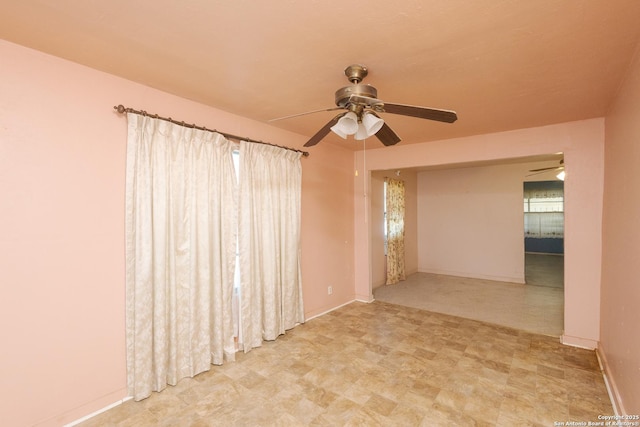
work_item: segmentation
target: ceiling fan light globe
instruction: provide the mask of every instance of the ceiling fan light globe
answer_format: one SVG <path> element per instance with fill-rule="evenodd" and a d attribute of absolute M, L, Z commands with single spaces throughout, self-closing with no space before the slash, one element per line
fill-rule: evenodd
<path fill-rule="evenodd" d="M 346 139 L 348 135 L 342 131 L 341 127 L 340 127 L 338 123 L 330 128 L 335 134 L 344 139 Z"/>
<path fill-rule="evenodd" d="M 367 131 L 366 126 L 362 123 L 358 124 L 358 129 L 354 137 L 357 140 L 363 140 L 370 136 L 368 132 Z"/>
<path fill-rule="evenodd" d="M 384 120 L 370 113 L 365 113 L 363 117 L 362 122 L 366 129 L 367 135 L 370 136 L 374 135 L 381 129 L 384 124 Z"/>
<path fill-rule="evenodd" d="M 358 129 L 358 120 L 357 115 L 353 112 L 349 112 L 342 116 L 338 121 L 331 129 L 337 134 L 342 137 L 346 139 L 346 135 L 351 135 L 356 133 Z"/>

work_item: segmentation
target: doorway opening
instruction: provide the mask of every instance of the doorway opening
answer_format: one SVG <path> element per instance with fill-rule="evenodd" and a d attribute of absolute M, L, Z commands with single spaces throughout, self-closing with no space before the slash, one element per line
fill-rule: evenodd
<path fill-rule="evenodd" d="M 564 181 L 535 181 L 533 182 L 524 182 L 524 236 L 525 258 L 525 283 L 528 285 L 558 288 L 564 288 Z"/>

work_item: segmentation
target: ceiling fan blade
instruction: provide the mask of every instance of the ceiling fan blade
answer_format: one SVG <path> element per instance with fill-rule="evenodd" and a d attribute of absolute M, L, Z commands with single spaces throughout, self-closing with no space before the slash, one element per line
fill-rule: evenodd
<path fill-rule="evenodd" d="M 457 115 L 454 111 L 407 105 L 384 103 L 384 112 L 388 113 L 414 117 L 431 120 L 439 121 L 449 123 L 454 123 L 457 119 Z"/>
<path fill-rule="evenodd" d="M 303 145 L 306 147 L 310 147 L 316 145 L 321 140 L 331 131 L 331 127 L 335 125 L 341 117 L 346 114 L 346 112 L 337 115 L 326 124 L 313 136 Z"/>
<path fill-rule="evenodd" d="M 553 167 L 549 167 L 537 169 L 529 170 L 529 172 L 541 172 L 553 170 L 558 170 L 563 169 L 563 166 L 555 167 L 555 166 Z"/>
<path fill-rule="evenodd" d="M 385 146 L 389 146 L 394 145 L 401 141 L 400 137 L 399 137 L 385 122 L 381 128 L 375 135 Z"/>
<path fill-rule="evenodd" d="M 552 170 L 559 170 L 564 168 L 564 159 L 561 159 L 559 163 L 561 165 L 559 166 L 554 166 L 537 169 L 529 170 L 529 172 L 536 172 Z"/>
<path fill-rule="evenodd" d="M 268 120 L 269 123 L 272 122 L 286 119 L 293 118 L 320 112 L 331 111 L 343 109 L 342 107 L 335 107 L 331 108 L 328 108 L 310 111 L 282 117 L 272 119 Z"/>
<path fill-rule="evenodd" d="M 533 173 L 531 173 L 526 175 L 527 177 L 530 176 L 538 175 L 549 171 L 559 171 L 564 169 L 564 167 L 555 167 L 551 168 L 545 168 L 533 170 L 528 171 Z"/>

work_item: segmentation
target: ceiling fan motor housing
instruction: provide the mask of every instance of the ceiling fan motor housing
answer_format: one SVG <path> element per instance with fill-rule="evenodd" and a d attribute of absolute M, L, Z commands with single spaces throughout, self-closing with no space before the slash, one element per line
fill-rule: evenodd
<path fill-rule="evenodd" d="M 362 84 L 356 84 L 344 87 L 335 92 L 335 101 L 336 105 L 343 108 L 347 106 L 352 95 L 362 96 L 370 98 L 377 98 L 377 89 L 373 86 Z"/>

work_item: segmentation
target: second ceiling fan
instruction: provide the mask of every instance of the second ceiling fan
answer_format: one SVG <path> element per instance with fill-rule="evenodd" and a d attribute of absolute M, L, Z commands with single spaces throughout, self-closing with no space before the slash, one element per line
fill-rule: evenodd
<path fill-rule="evenodd" d="M 308 112 L 280 118 L 272 121 L 290 118 L 323 111 L 346 110 L 333 118 L 305 143 L 305 147 L 314 146 L 331 131 L 346 139 L 347 135 L 354 135 L 356 139 L 362 139 L 374 135 L 386 146 L 394 145 L 402 139 L 380 118 L 379 113 L 388 113 L 449 123 L 457 121 L 457 115 L 454 111 L 384 102 L 377 98 L 377 91 L 375 87 L 361 83 L 368 73 L 366 66 L 356 64 L 346 68 L 344 72 L 352 85 L 341 88 L 335 94 L 336 107 Z"/>
<path fill-rule="evenodd" d="M 564 170 L 564 159 L 560 159 L 559 164 L 558 166 L 545 167 L 543 168 L 529 170 L 530 174 L 526 175 L 527 176 L 531 176 L 540 174 L 549 171 L 556 171 L 563 172 Z"/>

